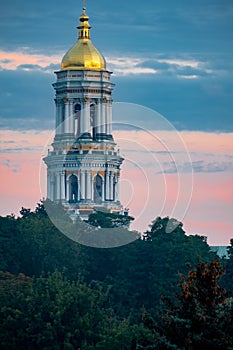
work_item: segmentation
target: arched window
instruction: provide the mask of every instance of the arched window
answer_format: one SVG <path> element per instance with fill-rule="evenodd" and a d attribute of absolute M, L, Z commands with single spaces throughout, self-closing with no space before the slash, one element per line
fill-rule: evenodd
<path fill-rule="evenodd" d="M 91 104 L 90 107 L 90 127 L 91 125 L 93 139 L 96 139 L 96 106 L 95 104 Z"/>
<path fill-rule="evenodd" d="M 77 176 L 73 175 L 71 175 L 69 179 L 69 202 L 73 203 L 77 203 L 78 201 L 78 181 Z"/>
<path fill-rule="evenodd" d="M 102 201 L 102 187 L 103 181 L 101 176 L 99 175 L 97 175 L 94 180 L 94 201 L 95 203 L 100 204 Z"/>
<path fill-rule="evenodd" d="M 81 110 L 81 106 L 80 104 L 76 104 L 74 107 L 74 114 L 75 130 L 75 135 L 77 139 L 80 135 L 80 126 Z"/>

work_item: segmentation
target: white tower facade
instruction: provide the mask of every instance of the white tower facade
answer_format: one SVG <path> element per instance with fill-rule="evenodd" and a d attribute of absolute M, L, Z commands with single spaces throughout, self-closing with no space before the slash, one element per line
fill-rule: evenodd
<path fill-rule="evenodd" d="M 123 159 L 117 150 L 112 134 L 112 93 L 114 86 L 111 82 L 111 73 L 106 68 L 106 62 L 101 53 L 95 48 L 90 39 L 90 30 L 89 19 L 84 7 L 80 20 L 80 24 L 78 28 L 78 39 L 76 43 L 66 54 L 63 58 L 60 71 L 56 72 L 57 80 L 53 85 L 56 95 L 55 99 L 56 109 L 56 131 L 52 149 L 44 159 L 47 166 L 47 198 L 54 202 L 63 203 L 67 209 L 85 218 L 97 208 L 104 208 L 109 211 L 119 213 L 123 210 L 119 198 L 119 189 L 120 169 Z"/>

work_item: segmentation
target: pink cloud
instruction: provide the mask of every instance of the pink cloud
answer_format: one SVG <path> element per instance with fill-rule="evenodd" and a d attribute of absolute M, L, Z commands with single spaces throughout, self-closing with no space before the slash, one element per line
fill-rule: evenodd
<path fill-rule="evenodd" d="M 149 151 L 183 151 L 185 147 L 190 152 L 194 152 L 211 153 L 221 155 L 227 154 L 229 155 L 233 155 L 233 133 L 212 133 L 196 131 L 180 131 L 180 132 L 173 130 L 165 131 L 155 130 L 157 131 L 149 130 L 150 131 L 144 130 L 146 131 L 118 131 L 114 133 L 116 139 L 123 140 L 134 140 L 136 144 L 138 144 Z M 134 144 L 132 143 L 129 149 L 133 149 Z"/>
<path fill-rule="evenodd" d="M 20 165 L 20 172 L 14 172 L 10 169 L 3 165 L 0 166 L 1 178 L 0 188 L 1 194 L 1 205 L 0 210 L 2 215 L 6 215 L 12 212 L 18 214 L 21 207 L 24 206 L 34 208 L 36 203 L 39 201 L 40 197 L 39 183 L 39 179 L 38 175 L 39 173 L 39 169 L 37 159 L 39 161 L 40 155 L 37 151 L 32 154 L 16 155 L 17 154 L 11 155 L 11 159 L 18 162 Z"/>
<path fill-rule="evenodd" d="M 216 133 L 200 132 L 190 131 L 192 132 L 184 131 L 179 133 L 188 147 L 189 152 L 195 152 L 200 151 L 206 153 L 216 153 L 220 155 L 224 154 L 233 155 L 233 133 Z"/>
<path fill-rule="evenodd" d="M 180 132 L 181 140 L 177 140 L 177 135 L 171 132 L 156 132 L 156 137 L 148 132 L 120 131 L 115 133 L 115 138 L 120 147 L 125 159 L 122 170 L 121 183 L 121 200 L 124 205 L 130 208 L 130 212 L 136 219 L 133 227 L 143 232 L 156 216 L 172 216 L 183 222 L 187 233 L 196 233 L 208 236 L 208 242 L 213 245 L 226 245 L 233 236 L 232 206 L 233 202 L 233 177 L 231 171 L 211 172 L 198 172 L 194 174 L 193 192 L 191 185 L 192 175 L 178 164 L 178 168 L 182 172 L 168 174 L 163 172 L 164 168 L 175 162 L 182 164 L 186 159 L 181 155 L 184 151 L 183 139 L 190 151 L 198 154 L 199 159 L 205 162 L 220 162 L 231 157 L 233 153 L 233 134 L 222 134 L 195 132 Z M 1 198 L 0 215 L 6 215 L 12 212 L 17 214 L 22 206 L 34 208 L 36 203 L 46 194 L 46 170 L 44 164 L 41 168 L 41 159 L 47 150 L 47 145 L 51 143 L 51 131 L 39 133 L 35 131 L 22 132 L 7 130 L 0 133 L 2 145 L 2 153 L 0 159 L 1 182 L 0 186 Z M 192 194 L 190 206 L 188 207 L 190 190 Z"/>
<path fill-rule="evenodd" d="M 2 148 L 2 152 L 0 156 L 0 167 L 1 177 L 0 188 L 1 198 L 0 211 L 1 215 L 7 215 L 13 212 L 13 213 L 18 214 L 22 206 L 34 208 L 36 203 L 41 199 L 40 180 L 40 164 L 44 146 L 51 135 L 51 131 L 37 132 L 35 131 L 23 132 L 7 130 L 0 133 Z"/>
<path fill-rule="evenodd" d="M 37 65 L 41 67 L 46 67 L 53 63 L 57 64 L 58 63 L 60 62 L 60 55 L 49 56 L 40 54 L 36 54 L 25 52 L 12 52 L 0 51 L 0 66 L 4 69 L 13 70 L 17 69 L 17 67 L 24 64 Z"/>

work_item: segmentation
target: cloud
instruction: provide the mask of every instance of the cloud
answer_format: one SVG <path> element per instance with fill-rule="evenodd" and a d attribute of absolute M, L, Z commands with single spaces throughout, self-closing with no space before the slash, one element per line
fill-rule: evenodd
<path fill-rule="evenodd" d="M 54 80 L 54 75 L 44 74 L 39 71 L 30 70 L 26 72 L 23 70 L 18 69 L 16 70 L 5 70 L 0 72 L 1 86 L 2 88 L 0 92 L 0 129 L 19 129 L 23 130 L 28 129 L 33 129 L 37 128 L 39 130 L 52 128 L 54 124 L 55 112 L 53 98 L 54 98 L 52 86 L 51 85 Z"/>
<path fill-rule="evenodd" d="M 194 174 L 197 173 L 210 173 L 229 172 L 233 172 L 233 163 L 225 161 L 225 162 L 218 160 L 218 156 L 217 155 L 215 161 L 212 162 L 208 162 L 208 160 L 201 160 L 192 162 L 191 164 L 189 163 L 178 164 L 174 162 L 163 162 L 162 165 L 162 171 L 159 171 L 158 174 L 173 174 L 190 172 L 190 168 L 193 170 Z"/>
<path fill-rule="evenodd" d="M 26 114 L 25 117 L 18 118 L 20 117 L 14 118 L 15 117 L 6 118 L 0 117 L 0 128 L 3 129 L 7 129 L 11 128 L 17 130 L 32 130 L 30 129 L 45 130 L 52 129 L 54 126 L 54 122 L 52 117 L 49 119 L 47 115 L 45 114 L 41 116 L 40 115 L 36 118 L 32 118 Z"/>
<path fill-rule="evenodd" d="M 201 65 L 201 62 L 193 60 L 178 59 L 172 58 L 170 59 L 165 58 L 161 59 L 158 59 L 157 62 L 161 63 L 165 63 L 172 66 L 182 67 L 182 68 L 186 67 L 197 68 Z"/>
<path fill-rule="evenodd" d="M 130 167 L 135 168 L 140 164 L 141 168 L 149 169 L 156 174 L 186 174 L 194 172 L 194 174 L 201 173 L 233 173 L 233 133 L 216 133 L 192 132 L 184 131 L 177 133 L 177 130 L 169 131 L 159 131 L 161 130 L 149 131 L 144 130 L 142 131 L 115 131 L 115 137 L 116 141 L 120 148 L 125 159 L 129 159 L 131 163 Z"/>
<path fill-rule="evenodd" d="M 152 68 L 136 67 L 132 67 L 128 68 L 124 68 L 120 69 L 121 68 L 115 68 L 114 71 L 114 75 L 119 75 L 124 76 L 133 75 L 150 74 L 156 74 L 157 72 L 156 70 Z"/>
<path fill-rule="evenodd" d="M 37 150 L 41 150 L 41 147 L 39 146 L 35 146 L 33 147 L 19 147 L 11 148 L 7 148 L 0 150 L 0 153 L 4 154 L 5 153 L 9 154 L 10 153 L 18 153 L 29 152 L 33 152 Z"/>
<path fill-rule="evenodd" d="M 43 148 L 46 144 L 48 139 L 52 133 L 51 131 L 47 131 L 39 132 L 36 130 L 24 131 L 24 132 L 9 130 L 1 130 L 0 134 L 1 142 L 1 148 L 0 152 L 2 159 L 4 158 L 5 165 L 9 163 L 10 156 L 24 154 L 42 152 Z M 6 159 L 6 154 L 10 155 Z"/>
<path fill-rule="evenodd" d="M 227 244 L 232 234 L 232 216 L 231 209 L 233 200 L 232 185 L 233 133 L 207 133 L 194 131 L 190 132 L 186 131 L 180 132 L 180 138 L 183 139 L 190 153 L 194 170 L 194 189 L 190 208 L 184 218 L 184 209 L 173 212 L 173 208 L 178 197 L 181 208 L 186 208 L 188 200 L 186 194 L 190 189 L 190 174 L 187 170 L 189 166 L 183 159 L 183 147 L 181 142 L 177 142 L 177 135 L 175 131 L 149 131 L 119 130 L 114 133 L 115 140 L 117 144 L 125 154 L 125 160 L 122 167 L 121 186 L 121 199 L 124 205 L 130 206 L 130 213 L 134 216 L 137 228 L 143 231 L 152 220 L 159 214 L 163 216 L 171 215 L 184 222 L 186 231 L 190 233 L 196 233 L 208 236 L 209 242 L 214 243 Z M 39 200 L 45 193 L 45 180 L 46 176 L 45 167 L 42 168 L 40 177 L 40 161 L 47 151 L 47 147 L 43 150 L 44 145 L 52 143 L 50 131 L 39 132 L 35 130 L 25 131 L 1 130 L 0 137 L 4 153 L 0 154 L 0 160 L 2 205 L 0 209 L 1 216 L 13 212 L 18 213 L 22 205 L 33 208 Z M 164 172 L 155 172 L 160 166 Z M 224 227 L 228 229 L 224 232 L 219 229 Z M 173 171 L 177 166 L 180 173 Z M 218 232 L 223 232 L 220 237 Z M 210 225 L 214 218 L 214 224 Z M 203 223 L 209 223 L 206 227 Z M 39 191 L 42 186 L 42 193 Z M 169 165 L 171 169 L 169 174 Z"/>
<path fill-rule="evenodd" d="M 34 51 L 28 47 L 25 51 L 25 48 L 21 48 L 16 51 L 9 52 L 1 50 L 0 53 L 0 66 L 2 70 L 14 70 L 18 69 L 29 70 L 41 70 L 46 73 L 50 73 L 50 70 L 47 70 L 47 68 L 54 64 L 56 65 L 61 62 L 61 56 L 63 55 L 58 53 L 54 55 L 46 55 L 35 53 L 30 53 L 30 51 Z"/>
<path fill-rule="evenodd" d="M 172 75 L 175 77 L 187 79 L 198 78 L 212 73 L 212 70 L 208 68 L 208 63 L 196 60 L 190 60 L 178 58 L 165 58 L 153 57 L 153 54 L 148 56 L 140 57 L 126 57 L 122 56 L 116 57 L 111 56 L 107 57 L 107 61 L 110 68 L 114 73 L 116 75 L 120 75 L 125 76 L 133 74 L 149 74 Z"/>
<path fill-rule="evenodd" d="M 108 66 L 114 73 L 117 76 L 140 75 L 149 74 L 166 73 L 171 72 L 175 74 L 178 73 L 180 78 L 188 76 L 194 76 L 194 72 L 198 77 L 212 70 L 205 68 L 206 63 L 194 60 L 188 60 L 177 58 L 158 58 L 154 57 L 150 58 L 145 57 L 115 56 L 106 57 Z M 0 66 L 2 70 L 22 70 L 27 72 L 30 71 L 40 71 L 51 75 L 53 71 L 59 69 L 59 64 L 63 55 L 59 52 L 53 55 L 46 55 L 35 53 L 33 53 L 33 50 L 23 48 L 13 52 L 0 51 Z"/>
<path fill-rule="evenodd" d="M 211 131 L 219 130 L 228 131 L 233 130 L 232 117 L 232 86 L 233 65 L 226 64 L 226 70 L 222 72 L 222 67 L 218 68 L 221 60 L 214 56 L 209 61 L 205 55 L 195 55 L 181 54 L 164 56 L 166 54 L 145 54 L 141 58 L 139 54 L 123 55 L 112 53 L 107 57 L 109 69 L 115 73 L 112 80 L 116 85 L 114 92 L 114 100 L 136 103 L 147 106 L 162 113 L 179 129 L 201 129 Z M 28 48 L 22 48 L 11 52 L 4 51 L 4 58 L 8 53 L 12 59 L 6 60 L 3 69 L 0 73 L 1 80 L 0 105 L 1 128 L 33 129 L 32 128 L 44 129 L 53 128 L 55 116 L 54 97 L 54 92 L 51 86 L 55 79 L 53 72 L 59 69 L 59 63 L 62 56 L 58 51 L 50 55 L 44 55 Z M 146 127 L 154 129 L 154 119 L 144 119 Z"/>
<path fill-rule="evenodd" d="M 178 78 L 183 79 L 197 79 L 198 77 L 198 75 L 177 75 Z"/>
<path fill-rule="evenodd" d="M 17 65 L 17 69 L 27 71 L 36 70 L 40 70 L 41 68 L 41 66 L 34 64 L 22 64 L 18 66 Z"/>
<path fill-rule="evenodd" d="M 7 168 L 10 172 L 17 173 L 21 171 L 21 169 L 20 164 L 15 162 L 10 159 L 7 159 L 0 161 L 0 167 L 2 166 Z"/>

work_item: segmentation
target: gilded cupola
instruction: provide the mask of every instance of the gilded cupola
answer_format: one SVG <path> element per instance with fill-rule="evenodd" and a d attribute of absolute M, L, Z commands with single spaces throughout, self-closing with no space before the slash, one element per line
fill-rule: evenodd
<path fill-rule="evenodd" d="M 74 46 L 66 53 L 62 60 L 61 67 L 64 70 L 87 70 L 102 71 L 106 70 L 106 62 L 103 56 L 92 43 L 90 39 L 90 31 L 91 27 L 89 24 L 89 18 L 86 13 L 86 9 L 87 8 L 83 7 L 83 12 L 80 18 L 80 23 L 78 27 L 77 26 L 78 32 L 78 39 Z"/>

